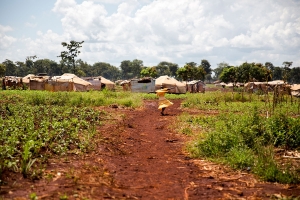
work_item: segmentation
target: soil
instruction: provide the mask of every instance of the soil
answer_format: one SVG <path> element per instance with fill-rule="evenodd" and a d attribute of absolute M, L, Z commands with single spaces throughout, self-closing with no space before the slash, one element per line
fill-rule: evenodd
<path fill-rule="evenodd" d="M 246 171 L 235 171 L 225 166 L 213 163 L 203 159 L 192 159 L 185 150 L 185 143 L 191 139 L 186 136 L 176 133 L 170 127 L 177 117 L 184 111 L 180 106 L 181 100 L 172 100 L 174 105 L 166 109 L 166 115 L 162 117 L 157 107 L 157 101 L 144 101 L 144 107 L 137 109 L 128 109 L 115 106 L 109 107 L 100 107 L 95 109 L 107 111 L 113 117 L 97 130 L 101 137 L 95 138 L 97 145 L 94 151 L 84 154 L 78 154 L 74 151 L 64 158 L 51 158 L 45 168 L 43 178 L 35 181 L 23 178 L 20 174 L 11 173 L 5 179 L 6 184 L 1 186 L 0 199 L 29 199 L 30 194 L 33 200 L 34 194 L 40 199 L 152 199 L 185 200 L 212 199 L 281 199 L 285 197 L 300 196 L 300 185 L 285 185 L 260 181 L 258 178 Z"/>

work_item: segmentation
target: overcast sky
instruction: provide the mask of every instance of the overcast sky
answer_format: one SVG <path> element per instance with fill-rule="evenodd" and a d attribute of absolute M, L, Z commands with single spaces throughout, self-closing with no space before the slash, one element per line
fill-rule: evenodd
<path fill-rule="evenodd" d="M 193 62 L 200 64 L 203 59 L 208 60 L 212 68 L 216 68 L 218 63 L 225 62 L 230 65 L 237 66 L 245 62 L 251 62 L 260 63 L 271 62 L 276 66 L 282 67 L 284 61 L 294 62 L 292 67 L 300 67 L 300 0 L 148 0 L 0 0 L 0 63 L 8 59 L 14 61 L 25 61 L 26 57 L 36 55 L 40 60 L 45 58 L 59 62 L 60 52 L 67 49 L 61 46 L 61 42 L 84 41 L 79 58 L 87 63 L 106 62 L 119 68 L 121 61 L 137 59 L 142 60 L 145 66 L 154 66 L 163 61 L 175 63 L 181 67 L 188 62 Z"/>

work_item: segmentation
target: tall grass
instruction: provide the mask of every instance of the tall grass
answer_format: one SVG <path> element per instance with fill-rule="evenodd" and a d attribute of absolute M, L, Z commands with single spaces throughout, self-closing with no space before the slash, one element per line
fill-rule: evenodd
<path fill-rule="evenodd" d="M 297 169 L 290 167 L 283 168 L 275 159 L 274 148 L 282 148 L 288 150 L 297 150 L 300 146 L 300 122 L 299 113 L 297 110 L 298 102 L 280 103 L 270 115 L 270 109 L 261 98 L 252 94 L 250 101 L 249 96 L 243 95 L 246 101 L 242 101 L 238 98 L 233 97 L 229 98 L 227 93 L 213 92 L 212 93 L 188 95 L 183 105 L 185 108 L 195 108 L 206 111 L 213 110 L 216 114 L 208 116 L 198 115 L 190 115 L 186 113 L 179 117 L 177 124 L 184 128 L 178 130 L 184 134 L 192 133 L 194 140 L 190 142 L 187 147 L 193 157 L 204 157 L 218 162 L 225 163 L 237 169 L 244 170 L 249 170 L 258 175 L 263 179 L 269 181 L 274 181 L 282 183 L 299 183 L 300 177 Z"/>

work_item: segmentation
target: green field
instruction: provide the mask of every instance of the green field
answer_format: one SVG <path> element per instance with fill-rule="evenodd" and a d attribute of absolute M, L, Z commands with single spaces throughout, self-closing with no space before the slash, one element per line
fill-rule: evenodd
<path fill-rule="evenodd" d="M 299 183 L 300 166 L 294 163 L 285 162 L 283 166 L 276 158 L 276 150 L 281 149 L 296 152 L 300 145 L 300 101 L 289 96 L 283 96 L 275 102 L 272 94 L 265 95 L 251 94 L 240 92 L 226 92 L 216 91 L 211 92 L 192 94 L 167 94 L 167 99 L 182 99 L 183 114 L 177 117 L 177 122 L 171 125 L 173 129 L 190 137 L 190 142 L 185 146 L 194 158 L 204 157 L 210 160 L 228 165 L 237 170 L 247 170 L 268 181 L 284 183 Z M 143 105 L 143 99 L 153 100 L 157 98 L 155 94 L 148 94 L 125 92 L 119 91 L 115 92 L 106 90 L 85 92 L 54 92 L 22 90 L 8 90 L 0 92 L 0 177 L 8 171 L 22 173 L 24 177 L 35 179 L 43 176 L 42 172 L 49 158 L 56 156 L 63 156 L 70 152 L 81 154 L 92 151 L 97 141 L 102 136 L 95 130 L 111 117 L 109 113 L 95 109 L 94 107 L 116 105 L 131 108 L 137 108 Z M 189 114 L 189 110 L 196 110 L 199 114 Z"/>

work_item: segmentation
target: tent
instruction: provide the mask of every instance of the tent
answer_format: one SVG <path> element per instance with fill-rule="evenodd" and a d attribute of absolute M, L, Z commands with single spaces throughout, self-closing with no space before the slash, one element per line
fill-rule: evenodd
<path fill-rule="evenodd" d="M 206 84 L 203 81 L 199 80 L 194 80 L 187 83 L 187 91 L 189 91 L 191 93 L 205 93 L 205 88 Z"/>
<path fill-rule="evenodd" d="M 300 97 L 300 84 L 293 84 L 290 89 L 291 89 L 291 94 L 296 97 Z"/>
<path fill-rule="evenodd" d="M 33 74 L 28 74 L 28 75 L 22 78 L 23 85 L 24 84 L 26 85 L 29 86 L 30 79 L 36 76 Z"/>
<path fill-rule="evenodd" d="M 97 77 L 101 79 L 101 87 L 102 89 L 105 88 L 109 90 L 114 90 L 115 88 L 115 83 L 101 76 Z"/>
<path fill-rule="evenodd" d="M 134 79 L 130 80 L 130 87 L 132 92 L 137 92 L 148 93 L 155 92 L 155 80 L 151 78 L 143 78 L 139 79 Z"/>
<path fill-rule="evenodd" d="M 54 91 L 87 91 L 91 89 L 92 89 L 92 84 L 80 78 L 73 74 L 67 73 L 66 73 L 61 76 L 55 76 L 50 80 L 48 82 L 45 87 L 45 90 Z"/>
<path fill-rule="evenodd" d="M 166 75 L 165 76 L 161 76 L 156 79 L 155 82 L 155 90 L 157 90 L 161 88 L 161 87 L 165 87 L 170 88 L 170 93 L 183 94 L 185 94 L 187 90 L 186 85 L 185 83 L 180 82 L 177 80 L 173 78 Z"/>
<path fill-rule="evenodd" d="M 92 84 L 91 86 L 93 90 L 101 90 L 101 77 L 86 77 L 82 79 L 84 79 L 84 80 L 91 83 Z"/>
<path fill-rule="evenodd" d="M 29 79 L 29 89 L 32 90 L 45 90 L 46 84 L 49 80 L 50 77 L 48 76 L 30 76 Z"/>

